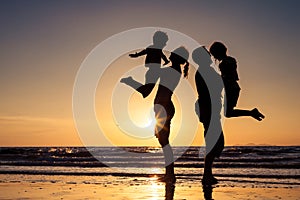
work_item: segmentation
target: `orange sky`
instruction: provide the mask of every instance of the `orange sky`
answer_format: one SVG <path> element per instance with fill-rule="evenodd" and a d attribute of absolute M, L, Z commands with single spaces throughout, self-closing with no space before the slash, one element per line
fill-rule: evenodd
<path fill-rule="evenodd" d="M 1 27 L 5 27 L 0 36 L 1 45 L 0 64 L 0 90 L 1 94 L 0 113 L 0 146 L 54 146 L 83 145 L 74 123 L 72 109 L 72 94 L 76 75 L 84 59 L 98 44 L 114 34 L 133 28 L 149 26 L 164 27 L 181 32 L 207 46 L 215 40 L 225 41 L 229 49 L 229 54 L 238 59 L 238 69 L 242 91 L 238 104 L 240 108 L 252 108 L 257 106 L 267 117 L 262 123 L 249 118 L 226 119 L 224 126 L 226 145 L 266 144 L 275 145 L 299 145 L 300 139 L 298 121 L 300 112 L 299 77 L 300 71 L 297 60 L 299 56 L 299 25 L 299 18 L 296 14 L 297 0 L 284 3 L 275 0 L 270 7 L 268 2 L 252 1 L 233 1 L 225 4 L 193 1 L 177 3 L 147 2 L 123 3 L 122 1 L 112 4 L 100 1 L 89 4 L 75 2 L 71 4 L 62 2 L 34 3 L 28 1 L 16 4 L 8 1 L 2 4 L 0 10 L 0 19 Z M 149 118 L 149 107 L 152 96 L 145 101 L 127 87 L 117 82 L 131 66 L 143 65 L 143 58 L 133 60 L 124 55 L 113 62 L 105 76 L 100 80 L 95 96 L 97 120 L 105 127 L 105 134 L 113 145 L 159 145 L 155 138 L 140 140 L 120 132 L 108 110 L 103 112 L 111 98 L 112 90 L 115 86 L 124 91 L 124 98 L 129 98 L 139 105 L 138 111 L 134 111 L 135 106 L 129 103 L 132 116 L 137 123 L 146 123 Z M 182 132 L 178 132 L 181 116 L 180 112 L 176 112 L 171 140 L 179 136 L 174 144 L 182 145 L 178 141 L 190 142 L 183 139 L 192 134 L 196 117 L 193 112 L 193 104 L 190 104 L 190 120 L 192 125 L 185 124 Z M 203 145 L 203 131 L 200 123 L 193 145 Z M 134 72 L 136 77 L 143 81 L 143 72 Z M 188 82 L 194 87 L 192 70 Z M 190 93 L 188 100 L 193 103 L 195 94 Z M 143 120 L 139 111 L 143 109 L 147 114 Z M 102 80 L 109 89 L 102 89 Z M 93 141 L 99 145 L 104 145 L 102 141 Z M 176 96 L 179 103 L 182 96 Z M 151 134 L 151 127 L 145 128 Z"/>

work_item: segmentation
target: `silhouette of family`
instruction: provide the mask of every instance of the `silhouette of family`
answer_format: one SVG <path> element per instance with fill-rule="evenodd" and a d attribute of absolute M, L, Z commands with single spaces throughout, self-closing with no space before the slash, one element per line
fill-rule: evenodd
<path fill-rule="evenodd" d="M 264 116 L 257 108 L 250 110 L 237 109 L 236 107 L 240 92 L 240 88 L 238 82 L 237 63 L 235 59 L 227 55 L 227 48 L 222 42 L 214 42 L 208 50 L 203 46 L 199 47 L 192 52 L 192 58 L 199 67 L 195 75 L 195 81 L 198 94 L 198 98 L 195 104 L 195 111 L 204 128 L 204 135 L 206 146 L 206 154 L 204 160 L 204 171 L 202 181 L 202 185 L 212 185 L 218 183 L 217 179 L 213 176 L 212 167 L 214 159 L 220 157 L 224 147 L 224 137 L 221 124 L 222 94 L 222 90 L 225 89 L 224 113 L 227 118 L 231 117 L 250 116 L 259 121 L 263 120 Z M 158 31 L 153 34 L 153 44 L 141 51 L 134 54 L 129 54 L 130 57 L 134 58 L 145 55 L 145 65 L 148 69 L 145 75 L 145 83 L 143 84 L 135 80 L 131 77 L 122 78 L 120 82 L 128 85 L 140 93 L 145 98 L 151 93 L 155 85 L 158 84 L 158 89 L 154 101 L 154 109 L 156 121 L 155 134 L 163 150 L 165 161 L 165 176 L 160 179 L 167 183 L 175 183 L 176 179 L 174 171 L 174 164 L 173 151 L 170 145 L 169 140 L 171 121 L 175 113 L 175 108 L 172 100 L 172 96 L 182 77 L 187 78 L 189 69 L 189 52 L 185 47 L 181 46 L 172 51 L 168 59 L 164 54 L 162 49 L 167 45 L 168 37 L 166 32 Z M 211 66 L 213 62 L 212 57 L 217 61 L 220 74 Z M 162 68 L 162 59 L 164 63 Z M 170 63 L 172 65 L 164 66 Z"/>

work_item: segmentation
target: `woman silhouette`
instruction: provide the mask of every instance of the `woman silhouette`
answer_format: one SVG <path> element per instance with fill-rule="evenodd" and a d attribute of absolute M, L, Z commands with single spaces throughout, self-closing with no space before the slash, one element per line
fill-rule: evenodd
<path fill-rule="evenodd" d="M 175 109 L 174 105 L 172 101 L 172 95 L 179 82 L 183 72 L 186 78 L 188 74 L 188 68 L 189 64 L 187 60 L 189 56 L 189 52 L 183 47 L 179 47 L 172 52 L 169 59 L 172 62 L 172 66 L 168 67 L 162 68 L 160 70 L 159 76 L 160 80 L 157 92 L 154 101 L 154 109 L 156 121 L 155 132 L 155 136 L 157 137 L 160 144 L 163 149 L 164 156 L 165 160 L 165 164 L 166 168 L 165 175 L 161 180 L 165 182 L 174 183 L 176 180 L 174 173 L 174 164 L 173 151 L 169 143 L 170 127 L 172 119 L 175 113 Z M 141 88 L 136 87 L 141 85 L 140 83 L 131 78 L 125 78 L 120 81 L 132 87 L 139 92 L 142 93 Z M 143 89 L 148 90 L 144 84 Z M 182 66 L 184 63 L 184 70 L 182 70 Z"/>

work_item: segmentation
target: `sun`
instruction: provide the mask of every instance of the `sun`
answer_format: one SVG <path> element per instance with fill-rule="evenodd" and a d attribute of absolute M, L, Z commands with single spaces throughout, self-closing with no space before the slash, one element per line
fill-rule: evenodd
<path fill-rule="evenodd" d="M 137 110 L 135 110 L 129 111 L 129 115 L 132 121 L 137 127 L 150 129 L 153 130 L 156 123 L 155 115 L 152 107 L 144 108 L 146 107 L 141 107 Z"/>
<path fill-rule="evenodd" d="M 155 121 L 155 118 L 154 120 L 152 116 L 149 117 L 148 115 L 145 120 L 145 122 L 140 125 L 142 128 L 149 128 L 153 127 L 153 125 Z"/>

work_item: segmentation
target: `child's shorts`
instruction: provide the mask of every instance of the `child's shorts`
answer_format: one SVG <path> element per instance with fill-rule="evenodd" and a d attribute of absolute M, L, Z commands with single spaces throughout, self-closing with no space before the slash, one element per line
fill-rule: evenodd
<path fill-rule="evenodd" d="M 240 92 L 241 89 L 240 88 L 238 84 L 237 83 L 231 87 L 230 88 L 225 86 L 225 103 L 224 101 L 225 109 L 229 108 L 230 109 L 231 109 L 235 107 L 236 107 Z"/>

